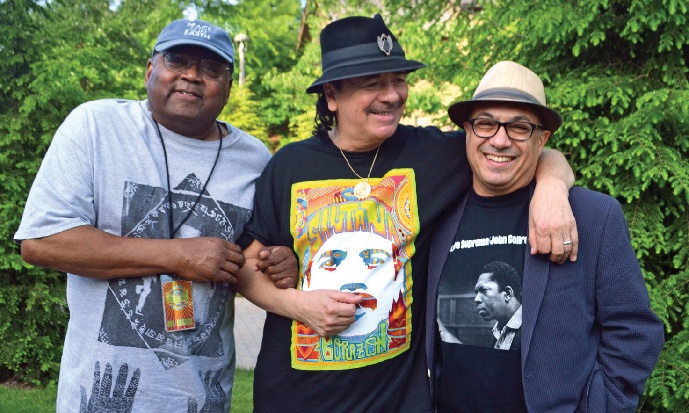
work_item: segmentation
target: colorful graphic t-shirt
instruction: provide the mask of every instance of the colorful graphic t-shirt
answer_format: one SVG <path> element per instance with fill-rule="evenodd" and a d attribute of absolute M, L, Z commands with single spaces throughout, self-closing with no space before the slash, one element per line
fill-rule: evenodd
<path fill-rule="evenodd" d="M 438 411 L 443 412 L 459 411 L 473 413 L 493 411 L 526 412 L 521 379 L 521 303 L 524 257 L 528 243 L 528 213 L 530 190 L 528 186 L 509 195 L 494 197 L 481 197 L 470 191 L 454 243 L 451 247 L 438 286 L 436 310 L 442 356 L 442 366 L 438 394 Z"/>
<path fill-rule="evenodd" d="M 411 257 L 413 253 L 413 241 L 418 232 L 418 209 L 415 196 L 415 178 L 413 169 L 400 169 L 389 172 L 384 178 L 368 180 L 372 188 L 370 195 L 362 199 L 352 196 L 353 188 L 360 180 L 336 180 L 298 183 L 292 186 L 293 196 L 292 221 L 297 255 L 304 258 L 302 275 L 298 287 L 304 290 L 329 289 L 357 293 L 365 298 L 356 313 L 356 321 L 343 333 L 330 337 L 318 337 L 308 326 L 294 320 L 292 335 L 292 366 L 297 369 L 322 370 L 356 368 L 391 358 L 409 349 L 408 333 L 412 327 L 411 308 L 412 290 Z"/>
<path fill-rule="evenodd" d="M 366 196 L 356 196 L 354 186 L 363 181 L 353 174 L 339 150 L 329 139 L 313 138 L 284 147 L 277 152 L 258 181 L 254 216 L 246 232 L 265 245 L 287 245 L 294 248 L 300 261 L 299 289 L 332 289 L 360 294 L 365 299 L 357 310 L 357 320 L 350 328 L 331 338 L 319 337 L 304 324 L 268 313 L 254 380 L 254 408 L 256 412 L 298 412 L 307 411 L 432 412 L 423 349 L 426 280 L 430 234 L 434 220 L 467 190 L 470 178 L 463 136 L 455 133 L 445 134 L 434 128 L 414 128 L 401 126 L 396 133 L 382 144 L 369 181 L 372 191 Z M 369 170 L 376 153 L 375 149 L 364 153 L 344 153 L 356 171 Z"/>
<path fill-rule="evenodd" d="M 162 127 L 159 137 L 146 101 L 103 100 L 82 104 L 72 112 L 57 131 L 30 192 L 22 222 L 14 239 L 24 239 L 45 237 L 83 225 L 90 225 L 117 236 L 144 238 L 168 238 L 170 225 L 178 229 L 175 238 L 213 236 L 234 242 L 241 234 L 252 213 L 255 181 L 270 158 L 268 150 L 261 142 L 229 124 L 224 125 L 230 133 L 223 138 L 217 165 L 208 182 L 208 177 L 218 153 L 220 141 L 201 141 L 184 137 Z M 58 385 L 57 412 L 198 412 L 226 412 L 230 409 L 235 357 L 233 330 L 234 308 L 233 294 L 226 283 L 193 282 L 165 288 L 168 276 L 160 275 L 102 280 L 67 274 L 67 296 L 70 318 L 65 340 Z M 168 332 L 163 301 L 165 295 L 186 326 L 193 322 L 195 328 Z"/>

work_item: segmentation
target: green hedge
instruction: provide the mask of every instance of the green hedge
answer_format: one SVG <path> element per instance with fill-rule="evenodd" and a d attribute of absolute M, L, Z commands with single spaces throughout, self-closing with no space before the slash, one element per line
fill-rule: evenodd
<path fill-rule="evenodd" d="M 379 6 L 411 59 L 420 59 L 430 67 L 414 73 L 409 79 L 423 79 L 444 90 L 449 83 L 462 90 L 457 99 L 468 99 L 487 68 L 500 60 L 515 60 L 533 69 L 543 78 L 549 102 L 563 114 L 564 125 L 549 142 L 569 157 L 578 178 L 577 184 L 611 194 L 621 202 L 654 308 L 665 324 L 667 342 L 641 400 L 641 412 L 689 412 L 689 156 L 689 7 L 685 0 L 583 0 L 579 2 L 510 0 L 478 1 L 480 7 L 464 10 L 445 0 L 424 0 L 422 8 L 413 0 L 383 0 Z M 41 384 L 56 378 L 67 314 L 63 276 L 24 265 L 12 240 L 29 187 L 55 130 L 72 108 L 84 101 L 107 97 L 143 97 L 143 68 L 152 43 L 164 23 L 180 15 L 179 3 L 148 0 L 123 0 L 119 9 L 112 12 L 102 0 L 62 1 L 0 0 L 0 251 L 0 341 L 5 345 L 0 353 L 0 378 Z M 244 95 L 245 108 L 230 107 L 227 120 L 235 116 L 256 129 L 279 122 L 295 133 L 286 140 L 303 138 L 311 115 L 303 108 L 310 104 L 302 94 L 319 62 L 314 44 L 297 53 L 300 60 L 290 69 L 278 73 L 271 62 L 260 61 L 253 78 L 261 86 Z M 342 14 L 358 14 L 358 7 L 374 7 L 367 1 L 309 0 L 306 24 L 313 38 L 333 11 L 344 9 Z M 226 21 L 242 13 L 234 13 L 233 4 L 201 1 L 198 7 L 208 6 L 205 20 Z M 410 100 L 410 106 L 437 107 L 437 101 L 423 97 Z M 251 113 L 268 114 L 269 119 L 253 119 Z M 261 25 L 255 17 L 251 19 L 257 31 Z M 269 41 L 251 47 L 271 47 Z M 252 2 L 237 1 L 236 8 Z"/>

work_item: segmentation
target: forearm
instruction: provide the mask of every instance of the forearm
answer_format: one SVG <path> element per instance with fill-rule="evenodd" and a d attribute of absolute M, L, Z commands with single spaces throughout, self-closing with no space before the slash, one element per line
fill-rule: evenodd
<path fill-rule="evenodd" d="M 23 240 L 21 245 L 22 257 L 26 262 L 36 265 L 91 278 L 104 279 L 145 276 L 156 274 L 172 274 L 188 280 L 206 282 L 235 282 L 235 275 L 244 262 L 244 258 L 239 247 L 229 241 L 214 237 L 204 237 L 177 239 L 153 239 L 124 237 L 113 235 L 91 226 L 81 226 L 43 238 Z"/>
<path fill-rule="evenodd" d="M 543 182 L 547 181 L 553 185 L 557 185 L 559 181 L 562 185 L 562 191 L 566 194 L 570 188 L 574 185 L 575 177 L 572 169 L 563 154 L 556 150 L 544 148 L 539 158 L 536 173 L 536 182 Z"/>
<path fill-rule="evenodd" d="M 293 288 L 285 289 L 280 289 L 276 287 L 269 277 L 259 271 L 253 270 L 258 260 L 259 252 L 264 247 L 259 241 L 253 241 L 243 252 L 246 259 L 246 263 L 239 271 L 237 283 L 233 285 L 233 289 L 256 305 L 269 312 L 277 314 L 288 318 L 299 319 L 298 313 L 295 309 L 298 304 L 298 291 Z"/>
<path fill-rule="evenodd" d="M 296 319 L 301 321 L 297 307 L 299 303 L 298 297 L 299 291 L 293 288 L 283 289 L 278 288 L 266 275 L 252 269 L 255 261 L 251 260 L 247 260 L 247 264 L 239 271 L 238 280 L 232 287 L 235 291 L 248 299 L 253 303 L 266 311 L 292 319 Z"/>
<path fill-rule="evenodd" d="M 169 272 L 174 266 L 174 249 L 169 240 L 130 238 L 116 236 L 90 226 L 81 226 L 43 238 L 23 240 L 21 244 L 22 258 L 30 264 L 88 277 L 104 279 L 141 276 Z"/>
<path fill-rule="evenodd" d="M 303 291 L 292 288 L 279 289 L 269 277 L 258 270 L 254 269 L 260 250 L 264 247 L 257 240 L 244 250 L 246 263 L 239 271 L 238 280 L 233 288 L 255 304 L 269 312 L 300 321 L 308 325 L 318 334 L 322 336 L 327 336 L 339 333 L 349 327 L 355 320 L 355 307 L 361 303 L 362 297 L 350 293 L 333 290 L 325 290 Z"/>

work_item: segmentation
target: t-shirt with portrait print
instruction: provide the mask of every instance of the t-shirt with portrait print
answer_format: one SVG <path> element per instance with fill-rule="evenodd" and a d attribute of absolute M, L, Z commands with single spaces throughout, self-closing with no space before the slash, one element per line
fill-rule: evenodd
<path fill-rule="evenodd" d="M 441 276 L 436 303 L 437 321 L 440 333 L 442 358 L 441 377 L 437 387 L 439 411 L 485 412 L 490 411 L 526 412 L 521 380 L 521 286 L 523 278 L 524 255 L 528 247 L 528 211 L 531 187 L 528 186 L 508 195 L 492 197 L 483 197 L 470 190 L 465 209 Z"/>
<path fill-rule="evenodd" d="M 395 134 L 382 144 L 379 151 L 341 153 L 330 139 L 315 137 L 283 147 L 275 155 L 258 181 L 254 215 L 246 232 L 265 245 L 288 245 L 296 251 L 300 266 L 299 288 L 307 290 L 325 288 L 353 292 L 365 298 L 357 310 L 357 321 L 347 330 L 331 338 L 319 337 L 304 324 L 268 313 L 255 373 L 254 408 L 256 412 L 324 411 L 335 412 L 368 411 L 431 412 L 428 376 L 423 350 L 428 255 L 432 225 L 469 188 L 470 176 L 462 133 L 444 133 L 436 128 L 416 128 L 400 126 Z M 369 181 L 372 190 L 367 196 L 358 197 L 354 187 L 363 181 L 351 171 L 348 163 L 363 177 L 374 164 Z M 274 394 L 278 387 L 282 396 Z"/>

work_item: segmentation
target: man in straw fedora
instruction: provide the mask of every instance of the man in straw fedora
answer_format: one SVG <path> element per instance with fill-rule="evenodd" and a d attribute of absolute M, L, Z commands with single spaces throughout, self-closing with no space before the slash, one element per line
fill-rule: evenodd
<path fill-rule="evenodd" d="M 256 412 L 427 412 L 433 410 L 428 387 L 428 373 L 423 354 L 424 310 L 430 235 L 439 216 L 468 191 L 471 180 L 462 131 L 446 134 L 435 128 L 422 128 L 399 125 L 407 97 L 407 74 L 425 66 L 405 57 L 404 51 L 379 14 L 374 17 L 349 17 L 330 23 L 320 33 L 323 73 L 306 91 L 318 94 L 316 128 L 312 138 L 283 147 L 274 156 L 257 183 L 254 214 L 245 231 L 255 240 L 246 250 L 247 268 L 251 268 L 252 252 L 264 245 L 292 246 L 301 266 L 296 289 L 278 290 L 266 277 L 240 274 L 237 290 L 268 311 L 254 381 L 254 408 Z M 539 166 L 539 201 L 533 201 L 543 237 L 534 243 L 534 252 L 549 253 L 557 262 L 576 252 L 576 245 L 562 242 L 576 239 L 576 230 L 567 199 L 567 187 L 573 183 L 573 175 L 562 154 L 550 151 Z"/>
<path fill-rule="evenodd" d="M 537 179 L 537 159 L 549 138 L 563 124 L 560 115 L 546 105 L 544 87 L 538 76 L 526 67 L 505 60 L 493 66 L 482 79 L 471 100 L 457 102 L 448 108 L 450 119 L 465 130 L 467 158 L 473 172 L 472 188 L 438 226 L 432 241 L 427 298 L 426 344 L 434 397 L 439 412 L 573 412 L 633 412 L 663 345 L 663 326 L 652 309 L 621 207 L 613 197 L 579 187 L 571 188 L 569 198 L 577 224 L 580 244 L 577 261 L 556 266 L 540 255 L 529 254 L 524 241 L 529 234 L 528 209 Z M 487 303 L 509 303 L 517 299 L 506 284 L 488 277 L 475 281 L 486 262 L 503 261 L 516 269 L 521 279 L 521 306 L 507 323 L 499 326 L 482 321 L 476 310 L 487 313 Z M 475 242 L 490 238 L 490 243 Z M 450 312 L 452 306 L 461 310 Z"/>

